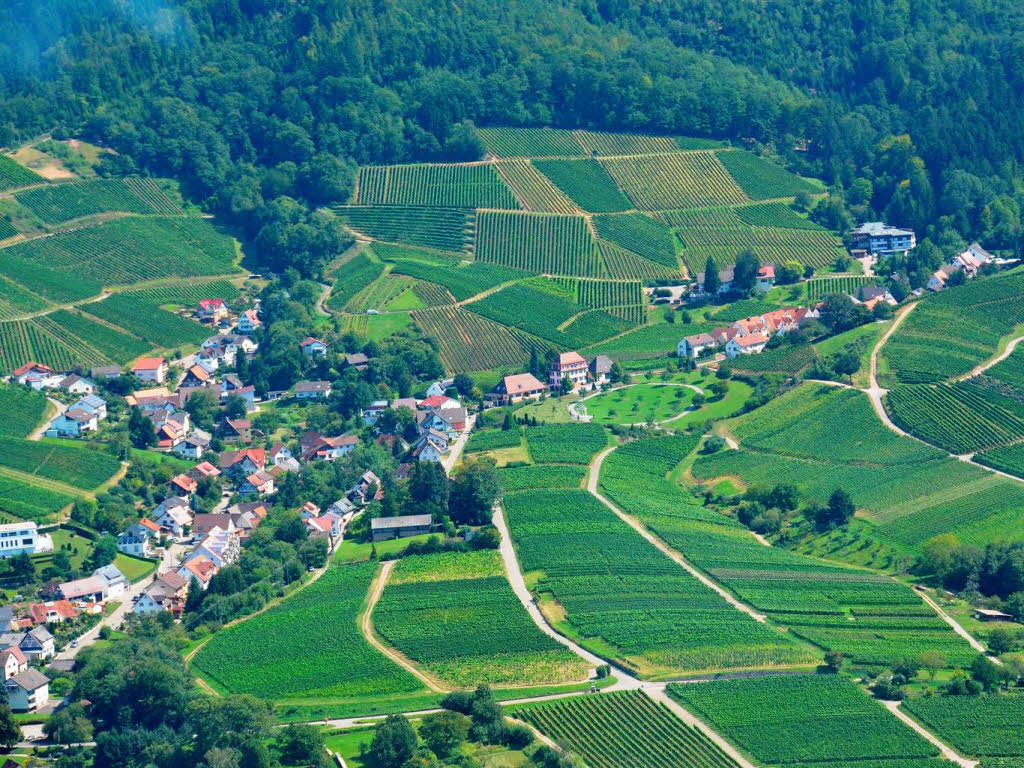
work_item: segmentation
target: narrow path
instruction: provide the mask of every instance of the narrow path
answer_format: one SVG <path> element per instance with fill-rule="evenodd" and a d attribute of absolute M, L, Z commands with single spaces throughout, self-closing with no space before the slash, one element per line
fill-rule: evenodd
<path fill-rule="evenodd" d="M 955 378 L 954 381 L 962 381 L 973 377 L 980 374 L 1001 362 L 1011 355 L 1014 350 L 1020 342 L 1024 341 L 1024 336 L 1020 336 L 1010 340 L 1005 349 L 999 354 L 985 362 L 980 364 L 967 373 Z"/>
<path fill-rule="evenodd" d="M 873 349 L 870 356 L 869 383 L 869 388 L 864 390 L 868 397 L 879 419 L 891 430 L 903 436 L 911 436 L 892 422 L 887 413 L 882 402 L 882 396 L 888 391 L 879 386 L 877 379 L 878 361 L 879 352 L 891 336 L 900 326 L 917 304 L 913 302 L 898 313 L 893 323 L 880 338 Z"/>
<path fill-rule="evenodd" d="M 954 632 L 966 640 L 972 648 L 980 653 L 988 655 L 988 651 L 984 645 L 970 634 L 965 628 L 943 610 L 941 606 L 926 593 L 922 590 L 915 590 L 919 595 L 944 621 L 950 625 Z M 990 660 L 999 665 L 1004 663 L 997 657 L 989 656 Z"/>
<path fill-rule="evenodd" d="M 531 593 L 524 580 L 512 542 L 511 534 L 500 507 L 495 507 L 492 522 L 501 534 L 500 550 L 508 580 L 514 592 L 536 625 L 542 632 L 587 661 L 596 667 L 609 662 L 597 656 L 555 630 L 547 621 L 536 604 Z M 612 664 L 617 683 L 605 690 L 637 689 L 642 687 L 641 681 L 616 665 Z"/>
<path fill-rule="evenodd" d="M 47 396 L 48 405 L 40 423 L 27 438 L 29 441 L 39 441 L 45 432 L 53 418 L 62 413 L 66 410 L 67 406 L 51 397 Z M 51 410 L 50 406 L 55 407 L 55 410 Z"/>
<path fill-rule="evenodd" d="M 423 683 L 430 690 L 439 693 L 449 693 L 448 689 L 422 671 L 397 650 L 381 642 L 375 635 L 372 624 L 372 612 L 379 601 L 391 572 L 397 561 L 392 560 L 383 564 L 371 587 L 371 591 L 367 601 L 367 605 L 360 622 L 361 632 L 366 640 L 377 650 L 408 671 Z"/>
<path fill-rule="evenodd" d="M 321 284 L 321 292 L 316 302 L 315 306 L 318 313 L 322 316 L 331 316 L 331 312 L 326 309 L 325 303 L 332 290 L 333 286 L 329 284 Z"/>
<path fill-rule="evenodd" d="M 894 715 L 916 732 L 939 749 L 943 758 L 958 764 L 962 768 L 976 768 L 980 761 L 964 758 L 943 742 L 900 708 L 901 701 L 886 701 L 881 703 Z"/>
<path fill-rule="evenodd" d="M 689 563 L 681 554 L 670 548 L 662 541 L 651 533 L 637 520 L 621 511 L 609 500 L 598 492 L 600 468 L 606 456 L 616 448 L 614 446 L 605 449 L 594 458 L 590 465 L 587 490 L 624 522 L 628 524 L 650 543 L 707 587 L 719 594 L 727 603 L 759 622 L 766 623 L 766 616 L 738 600 L 729 592 Z"/>
<path fill-rule="evenodd" d="M 684 708 L 667 694 L 662 686 L 656 689 L 650 689 L 646 691 L 651 698 L 664 705 L 678 717 L 692 727 L 703 733 L 742 768 L 755 768 L 754 764 L 742 755 L 737 749 L 701 720 Z"/>
<path fill-rule="evenodd" d="M 472 414 L 467 418 L 466 428 L 459 436 L 451 447 L 447 456 L 441 458 L 441 463 L 447 474 L 450 475 L 462 453 L 471 435 L 478 414 Z"/>

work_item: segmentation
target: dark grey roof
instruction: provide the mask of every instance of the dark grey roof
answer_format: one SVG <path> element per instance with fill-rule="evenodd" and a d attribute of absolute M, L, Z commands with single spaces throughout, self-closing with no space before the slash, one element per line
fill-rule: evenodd
<path fill-rule="evenodd" d="M 21 687 L 28 691 L 33 691 L 49 683 L 49 679 L 35 668 L 29 667 L 26 670 L 11 677 L 10 680 L 16 683 Z"/>
<path fill-rule="evenodd" d="M 428 514 L 421 515 L 410 515 L 394 517 L 380 518 L 374 518 L 371 522 L 371 530 L 384 530 L 407 527 L 427 527 L 431 525 L 432 521 L 432 516 Z"/>

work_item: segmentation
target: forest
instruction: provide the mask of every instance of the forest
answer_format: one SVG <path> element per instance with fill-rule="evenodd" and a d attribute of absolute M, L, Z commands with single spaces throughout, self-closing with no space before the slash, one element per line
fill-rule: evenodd
<path fill-rule="evenodd" d="M 311 277 L 349 240 L 340 224 L 319 205 L 348 198 L 357 164 L 476 159 L 483 152 L 472 126 L 550 125 L 722 138 L 779 160 L 798 172 L 822 177 L 833 187 L 818 217 L 839 228 L 853 219 L 885 217 L 952 249 L 964 238 L 984 240 L 990 248 L 1013 248 L 1020 244 L 1024 129 L 1016 119 L 1024 99 L 1024 10 L 1012 0 L 828 0 L 811 6 L 791 0 L 754 4 L 732 0 L 576 0 L 564 3 L 400 0 L 385 5 L 359 0 L 137 0 L 11 0 L 0 11 L 0 147 L 49 131 L 103 142 L 120 152 L 106 161 L 108 173 L 143 172 L 177 177 L 194 200 L 239 228 L 269 269 L 296 268 Z"/>

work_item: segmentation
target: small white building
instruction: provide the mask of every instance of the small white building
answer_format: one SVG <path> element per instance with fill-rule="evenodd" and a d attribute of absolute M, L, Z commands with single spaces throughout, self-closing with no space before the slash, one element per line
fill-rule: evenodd
<path fill-rule="evenodd" d="M 0 557 L 8 557 L 21 554 L 34 554 L 42 550 L 39 546 L 41 536 L 38 532 L 36 523 L 31 521 L 14 523 L 0 524 Z M 52 549 L 52 542 L 49 548 Z"/>
<path fill-rule="evenodd" d="M 149 357 L 139 359 L 132 368 L 133 375 L 141 381 L 147 382 L 162 383 L 165 381 L 168 371 L 168 364 L 164 357 Z"/>
<path fill-rule="evenodd" d="M 32 712 L 46 704 L 49 697 L 48 687 L 50 680 L 35 668 L 28 668 L 7 680 L 4 684 L 10 709 L 16 712 Z"/>
<path fill-rule="evenodd" d="M 728 358 L 732 359 L 740 355 L 758 354 L 764 350 L 770 338 L 758 332 L 754 332 L 743 336 L 737 336 L 729 340 L 726 344 L 725 351 Z"/>
<path fill-rule="evenodd" d="M 701 333 L 685 337 L 678 342 L 677 347 L 677 353 L 678 357 L 697 358 L 705 349 L 712 349 L 718 345 L 714 337 L 706 333 Z"/>

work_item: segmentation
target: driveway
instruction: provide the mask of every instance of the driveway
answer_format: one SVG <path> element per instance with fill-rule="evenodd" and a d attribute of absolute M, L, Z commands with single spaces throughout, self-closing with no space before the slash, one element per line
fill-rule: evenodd
<path fill-rule="evenodd" d="M 471 434 L 476 418 L 476 414 L 470 414 L 467 419 L 465 431 L 458 437 L 446 456 L 441 458 L 441 464 L 449 475 L 457 462 Z"/>

